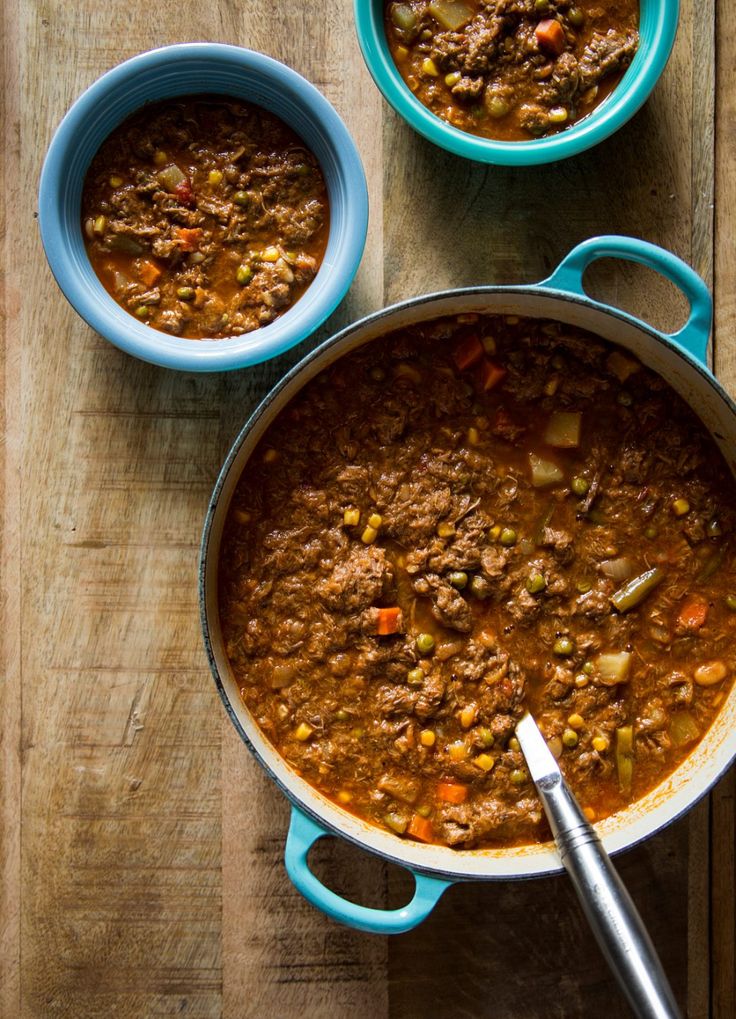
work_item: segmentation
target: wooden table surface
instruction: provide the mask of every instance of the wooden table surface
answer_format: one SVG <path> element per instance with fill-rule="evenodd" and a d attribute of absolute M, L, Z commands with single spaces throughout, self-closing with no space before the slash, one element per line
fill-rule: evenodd
<path fill-rule="evenodd" d="M 111 65 L 153 46 L 188 40 L 224 41 L 258 49 L 283 60 L 314 82 L 338 108 L 357 140 L 370 184 L 371 218 L 365 257 L 351 293 L 319 335 L 397 299 L 450 285 L 538 281 L 578 240 L 601 232 L 622 232 L 656 241 L 689 261 L 716 290 L 714 367 L 736 395 L 734 208 L 736 204 L 736 7 L 725 0 L 684 0 L 673 58 L 650 101 L 631 123 L 593 152 L 552 167 L 514 172 L 463 162 L 418 137 L 385 105 L 364 68 L 353 31 L 351 0 L 275 0 L 102 4 L 93 0 L 22 0 L 4 6 L 3 93 L 3 443 L 0 449 L 3 508 L 0 706 L 0 1014 L 3 1019 L 180 1016 L 237 1019 L 422 1019 L 433 1016 L 541 1019 L 629 1015 L 592 940 L 565 879 L 454 887 L 418 931 L 388 940 L 340 928 L 309 906 L 290 885 L 282 865 L 287 805 L 243 748 L 221 707 L 205 662 L 197 617 L 196 560 L 203 515 L 222 458 L 252 406 L 315 339 L 278 361 L 223 377 L 179 374 L 134 361 L 93 333 L 65 303 L 45 263 L 34 219 L 39 167 L 54 128 L 78 94 Z M 734 1018 L 734 770 L 683 820 L 619 859 L 620 870 L 645 918 L 679 1000 L 690 1017 Z M 318 870 L 333 887 L 373 904 L 397 903 L 408 891 L 406 876 L 331 839 L 318 849 Z M 649 271 L 606 263 L 591 276 L 595 292 L 668 328 L 683 317 L 683 300 Z"/>

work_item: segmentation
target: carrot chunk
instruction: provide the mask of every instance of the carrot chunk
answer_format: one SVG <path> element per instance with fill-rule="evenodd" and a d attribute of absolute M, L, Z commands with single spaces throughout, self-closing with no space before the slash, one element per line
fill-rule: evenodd
<path fill-rule="evenodd" d="M 494 388 L 506 375 L 506 369 L 498 365 L 494 362 L 486 358 L 484 358 L 480 366 L 480 382 L 484 391 L 488 391 Z"/>
<path fill-rule="evenodd" d="M 377 627 L 377 635 L 388 635 L 396 633 L 400 630 L 402 619 L 400 607 L 379 608 Z"/>
<path fill-rule="evenodd" d="M 456 804 L 460 804 L 466 801 L 468 793 L 468 787 L 460 783 L 446 782 L 440 782 L 436 788 L 437 798 L 445 802 Z"/>
<path fill-rule="evenodd" d="M 429 843 L 433 841 L 433 829 L 431 821 L 423 817 L 419 814 L 414 814 L 412 817 L 406 830 L 407 834 L 416 839 L 423 842 Z"/>
<path fill-rule="evenodd" d="M 461 371 L 465 370 L 480 360 L 484 352 L 483 347 L 477 335 L 472 334 L 459 343 L 454 347 L 453 357 L 458 368 Z"/>
<path fill-rule="evenodd" d="M 700 629 L 705 624 L 708 612 L 708 603 L 701 597 L 697 595 L 692 595 L 686 599 L 679 609 L 677 620 L 677 624 L 679 628 L 692 631 Z"/>
<path fill-rule="evenodd" d="M 202 233 L 202 228 L 184 228 L 182 227 L 178 229 L 178 241 L 181 247 L 185 251 L 195 251 L 201 241 Z"/>
<path fill-rule="evenodd" d="M 162 270 L 153 262 L 148 260 L 141 260 L 139 264 L 139 275 L 145 285 L 151 287 L 156 283 L 162 274 Z"/>
<path fill-rule="evenodd" d="M 560 23 L 553 19 L 544 19 L 537 24 L 535 31 L 536 40 L 540 48 L 553 55 L 557 56 L 561 54 L 565 46 L 565 35 L 562 27 Z"/>

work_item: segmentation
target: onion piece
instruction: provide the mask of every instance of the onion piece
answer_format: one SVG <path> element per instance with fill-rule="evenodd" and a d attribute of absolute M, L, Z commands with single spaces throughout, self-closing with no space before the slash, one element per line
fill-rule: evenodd
<path fill-rule="evenodd" d="M 632 561 L 627 557 L 620 557 L 612 559 L 605 560 L 600 563 L 601 572 L 608 577 L 618 582 L 622 582 L 628 579 L 632 576 L 634 569 Z"/>

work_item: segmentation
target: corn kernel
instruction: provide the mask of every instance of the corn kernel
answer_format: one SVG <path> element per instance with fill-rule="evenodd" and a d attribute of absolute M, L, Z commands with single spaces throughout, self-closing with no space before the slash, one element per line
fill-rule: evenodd
<path fill-rule="evenodd" d="M 166 153 L 162 150 L 157 150 L 153 156 L 153 161 L 156 166 L 162 166 L 166 163 L 168 158 Z"/>
<path fill-rule="evenodd" d="M 563 107 L 556 107 L 551 109 L 549 115 L 549 119 L 551 123 L 564 123 L 568 118 L 568 111 Z"/>
<path fill-rule="evenodd" d="M 368 525 L 373 528 L 377 529 L 381 526 L 382 522 L 382 516 L 377 513 L 372 513 L 368 520 Z"/>
<path fill-rule="evenodd" d="M 490 771 L 494 767 L 495 759 L 490 755 L 486 753 L 481 753 L 473 760 L 473 764 L 486 772 Z"/>
<path fill-rule="evenodd" d="M 296 729 L 294 734 L 297 739 L 303 742 L 308 740 L 312 735 L 314 731 L 312 727 L 303 721 Z"/>
<path fill-rule="evenodd" d="M 437 525 L 436 532 L 439 537 L 450 537 L 455 534 L 455 527 L 450 521 L 442 521 Z"/>
<path fill-rule="evenodd" d="M 490 528 L 489 533 L 489 538 L 494 541 L 498 539 L 501 533 L 502 529 L 500 525 L 495 525 Z"/>
<path fill-rule="evenodd" d="M 423 62 L 421 67 L 422 73 L 428 76 L 437 77 L 439 73 L 437 66 L 431 58 L 426 58 Z"/>
<path fill-rule="evenodd" d="M 280 256 L 279 250 L 274 246 L 270 246 L 263 250 L 260 257 L 263 261 L 270 262 L 277 262 Z"/>
<path fill-rule="evenodd" d="M 429 729 L 425 729 L 420 732 L 420 742 L 423 747 L 433 747 L 436 741 L 436 735 L 434 731 Z"/>
<path fill-rule="evenodd" d="M 409 54 L 409 50 L 404 46 L 398 46 L 395 51 L 396 60 L 400 61 L 407 58 Z"/>
<path fill-rule="evenodd" d="M 582 672 L 576 675 L 574 680 L 576 688 L 582 688 L 588 685 L 590 681 L 589 676 Z"/>
<path fill-rule="evenodd" d="M 277 450 L 273 448 L 268 448 L 265 452 L 263 456 L 263 463 L 272 463 L 279 459 L 279 454 Z"/>
<path fill-rule="evenodd" d="M 100 235 L 104 234 L 106 227 L 107 222 L 105 215 L 99 215 L 94 221 L 93 230 L 96 235 Z"/>
<path fill-rule="evenodd" d="M 671 507 L 674 514 L 679 517 L 687 514 L 690 509 L 690 505 L 687 499 L 683 498 L 679 498 L 672 501 Z"/>
<path fill-rule="evenodd" d="M 124 183 L 123 178 L 117 175 L 112 175 L 109 179 L 109 183 L 111 187 L 115 188 L 119 187 Z"/>
<path fill-rule="evenodd" d="M 360 517 L 360 509 L 350 508 L 344 511 L 343 520 L 345 526 L 355 526 L 359 523 Z"/>
<path fill-rule="evenodd" d="M 477 712 L 477 707 L 473 704 L 464 706 L 460 713 L 460 722 L 462 727 L 466 729 L 470 727 L 475 720 Z"/>
<path fill-rule="evenodd" d="M 584 720 L 582 716 L 578 713 L 572 713 L 568 718 L 568 724 L 572 729 L 576 730 L 582 728 L 584 724 Z"/>
<path fill-rule="evenodd" d="M 608 749 L 609 745 L 609 741 L 606 737 L 598 735 L 592 739 L 592 745 L 594 749 L 599 753 L 604 753 Z"/>
<path fill-rule="evenodd" d="M 365 544 L 369 545 L 375 542 L 378 534 L 376 529 L 369 525 L 370 526 L 366 526 L 361 536 L 361 541 Z"/>
<path fill-rule="evenodd" d="M 467 435 L 467 440 L 470 445 L 477 445 L 480 439 L 479 430 L 475 427 L 472 426 L 468 428 Z"/>
<path fill-rule="evenodd" d="M 466 744 L 462 741 L 458 741 L 448 745 L 448 753 L 452 761 L 461 761 L 466 759 L 468 755 L 468 749 Z"/>
<path fill-rule="evenodd" d="M 446 74 L 444 80 L 446 85 L 451 88 L 455 85 L 460 81 L 462 74 L 458 71 L 454 71 Z"/>
<path fill-rule="evenodd" d="M 337 794 L 337 798 L 340 803 L 346 804 L 350 802 L 353 798 L 352 794 L 347 790 L 340 790 Z"/>
<path fill-rule="evenodd" d="M 213 186 L 217 186 L 221 183 L 223 179 L 223 172 L 217 169 L 209 170 L 208 179 L 208 183 Z"/>

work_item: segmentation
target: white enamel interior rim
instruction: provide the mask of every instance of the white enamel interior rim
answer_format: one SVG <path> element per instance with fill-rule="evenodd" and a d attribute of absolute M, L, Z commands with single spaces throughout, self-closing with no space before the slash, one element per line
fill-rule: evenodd
<path fill-rule="evenodd" d="M 531 288 L 478 288 L 419 298 L 373 316 L 348 329 L 328 343 L 269 400 L 258 417 L 236 443 L 215 504 L 208 519 L 203 574 L 205 632 L 221 692 L 233 722 L 256 757 L 293 802 L 325 826 L 359 846 L 412 869 L 457 880 L 525 878 L 559 871 L 562 867 L 551 844 L 499 850 L 459 850 L 404 841 L 361 820 L 334 804 L 294 773 L 260 731 L 242 702 L 225 656 L 218 629 L 216 567 L 224 519 L 236 483 L 255 445 L 276 414 L 314 375 L 346 353 L 387 332 L 414 322 L 462 312 L 485 312 L 547 317 L 587 329 L 634 352 L 644 363 L 662 375 L 697 412 L 722 449 L 732 472 L 736 475 L 736 415 L 712 378 L 644 327 L 586 300 Z M 713 725 L 693 753 L 664 783 L 627 809 L 597 825 L 608 853 L 623 850 L 652 835 L 691 807 L 714 784 L 736 756 L 736 685 Z"/>

